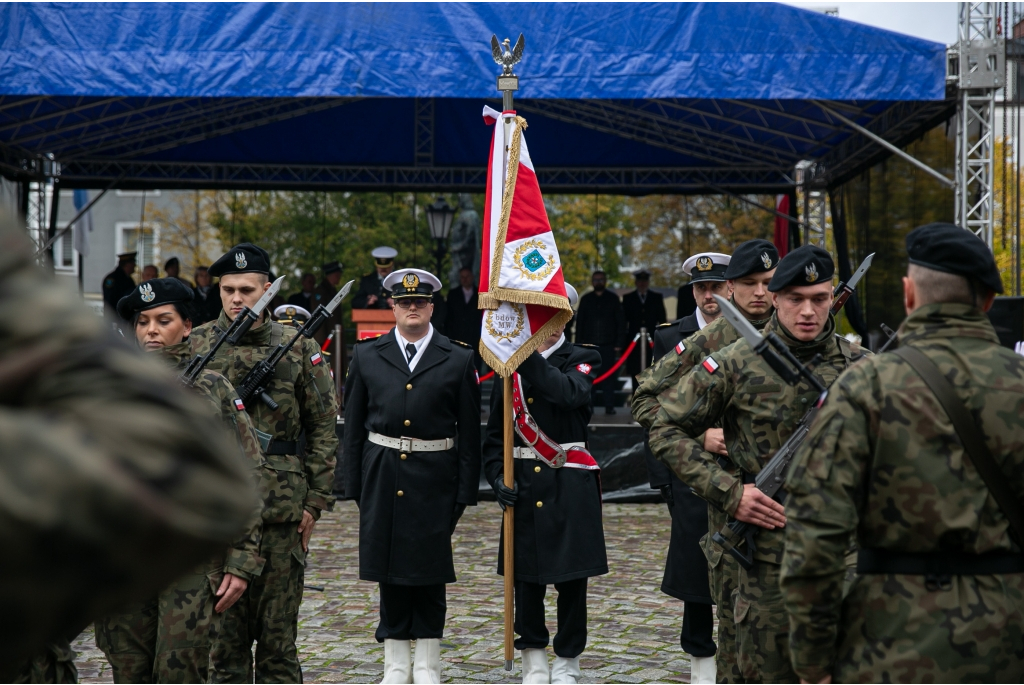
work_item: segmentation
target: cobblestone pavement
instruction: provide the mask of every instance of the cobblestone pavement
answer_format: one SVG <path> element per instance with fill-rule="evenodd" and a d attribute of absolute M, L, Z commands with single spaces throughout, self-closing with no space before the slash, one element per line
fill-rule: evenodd
<path fill-rule="evenodd" d="M 678 644 L 683 604 L 659 592 L 665 553 L 669 539 L 670 520 L 664 504 L 605 504 L 603 511 L 611 574 L 589 580 L 589 644 L 581 659 L 584 682 L 604 683 L 689 682 L 690 663 Z M 314 533 L 306 579 L 307 586 L 323 586 L 324 591 L 306 590 L 301 609 L 299 628 L 299 650 L 306 682 L 380 682 L 384 649 L 373 638 L 378 609 L 377 584 L 357 580 L 358 517 L 354 503 L 339 501 L 335 512 L 324 515 Z M 522 682 L 518 652 L 514 674 L 503 671 L 502 580 L 495 572 L 500 511 L 495 503 L 484 503 L 468 509 L 454 536 L 457 584 L 448 586 L 448 619 L 442 646 L 443 682 Z M 91 627 L 74 644 L 79 654 L 77 665 L 83 682 L 111 682 L 110 670 L 101 652 L 95 648 Z M 548 593 L 548 626 L 554 633 L 554 591 Z"/>

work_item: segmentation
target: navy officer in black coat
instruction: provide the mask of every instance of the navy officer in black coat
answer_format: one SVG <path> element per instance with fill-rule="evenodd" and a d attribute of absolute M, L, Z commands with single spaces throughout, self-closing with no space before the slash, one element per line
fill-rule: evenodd
<path fill-rule="evenodd" d="M 480 469 L 480 393 L 472 349 L 437 332 L 430 323 L 433 307 L 431 297 L 442 285 L 434 275 L 415 268 L 392 272 L 383 283 L 393 299 L 397 326 L 385 335 L 359 343 L 354 349 L 346 385 L 345 433 L 346 499 L 355 499 L 360 509 L 359 578 L 380 583 L 380 619 L 375 638 L 385 644 L 384 683 L 440 683 L 440 645 L 446 614 L 446 584 L 455 582 L 451 536 L 466 506 L 476 504 Z M 412 665 L 410 640 L 418 640 Z"/>
<path fill-rule="evenodd" d="M 384 282 L 394 269 L 394 260 L 397 255 L 397 250 L 387 246 L 381 246 L 374 249 L 371 253 L 375 263 L 375 271 L 361 277 L 358 290 L 353 298 L 352 309 L 387 309 L 391 306 L 389 302 Z"/>
<path fill-rule="evenodd" d="M 694 312 L 667 324 L 658 325 L 653 336 L 654 345 L 652 357 L 652 363 L 674 348 L 677 343 L 705 327 L 709 323 L 722 315 L 714 296 L 718 295 L 728 299 L 731 292 L 730 286 L 724 275 L 730 262 L 730 255 L 719 253 L 707 252 L 693 255 L 683 263 L 683 270 L 691 279 L 690 283 L 697 306 Z"/>
<path fill-rule="evenodd" d="M 515 437 L 514 490 L 503 486 L 503 385 L 496 383 L 483 451 L 483 469 L 502 506 L 515 506 L 515 630 L 519 636 L 514 645 L 523 652 L 523 683 L 576 683 L 580 677 L 579 658 L 587 642 L 586 607 L 587 578 L 608 573 L 602 518 L 600 483 L 596 463 L 589 469 L 566 465 L 556 469 L 536 457 L 521 438 Z M 564 448 L 587 444 L 591 389 L 601 357 L 595 348 L 567 342 L 561 329 L 552 335 L 518 367 L 525 406 L 543 432 Z M 549 636 L 544 617 L 544 596 L 549 583 L 558 591 L 557 630 L 553 644 L 556 658 L 549 673 L 546 652 Z M 503 569 L 503 545 L 499 545 L 498 573 Z M 570 302 L 575 305 L 575 290 L 570 290 Z"/>

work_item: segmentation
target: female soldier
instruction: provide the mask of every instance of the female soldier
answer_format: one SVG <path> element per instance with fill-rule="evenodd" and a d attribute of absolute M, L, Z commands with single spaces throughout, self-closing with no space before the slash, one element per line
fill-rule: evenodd
<path fill-rule="evenodd" d="M 190 683 L 207 681 L 210 646 L 220 615 L 239 599 L 252 577 L 260 574 L 264 561 L 258 555 L 260 541 L 262 503 L 253 511 L 247 531 L 234 547 L 202 564 L 174 582 L 157 596 L 130 605 L 121 611 L 96 622 L 96 642 L 111 663 L 115 683 Z M 137 287 L 117 303 L 118 314 L 132 322 L 138 345 L 147 351 L 160 354 L 171 367 L 183 367 L 191 357 L 186 340 L 191 331 L 193 318 L 190 303 L 194 296 L 193 291 L 176 278 L 153 279 Z M 210 401 L 227 425 L 238 435 L 239 459 L 244 459 L 253 472 L 254 483 L 258 483 L 263 459 L 254 429 L 235 390 L 222 375 L 204 369 L 193 387 Z M 158 432 L 162 428 L 155 424 L 151 429 Z"/>

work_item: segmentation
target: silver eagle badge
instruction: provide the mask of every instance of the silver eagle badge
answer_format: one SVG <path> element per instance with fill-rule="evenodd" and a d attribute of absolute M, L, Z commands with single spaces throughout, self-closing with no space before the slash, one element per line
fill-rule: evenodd
<path fill-rule="evenodd" d="M 805 267 L 806 279 L 808 283 L 815 283 L 818 278 L 818 274 L 815 263 L 812 263 Z"/>
<path fill-rule="evenodd" d="M 764 267 L 766 270 L 772 268 L 772 261 L 770 256 L 765 251 L 761 255 L 761 259 Z"/>
<path fill-rule="evenodd" d="M 238 252 L 235 256 L 235 262 L 236 268 L 243 269 L 247 267 L 247 261 L 244 253 Z"/>
<path fill-rule="evenodd" d="M 142 284 L 139 288 L 141 298 L 143 302 L 147 303 L 152 302 L 155 298 L 155 294 L 153 290 L 151 285 L 147 284 Z"/>

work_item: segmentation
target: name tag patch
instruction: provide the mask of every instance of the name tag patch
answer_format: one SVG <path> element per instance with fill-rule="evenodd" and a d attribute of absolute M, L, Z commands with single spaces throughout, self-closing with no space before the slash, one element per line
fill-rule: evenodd
<path fill-rule="evenodd" d="M 592 366 L 583 362 L 582 364 L 577 365 L 576 369 L 580 372 L 584 374 L 589 374 L 592 368 Z"/>
<path fill-rule="evenodd" d="M 702 365 L 709 374 L 715 373 L 718 369 L 719 365 L 712 357 L 708 357 L 703 361 Z"/>
<path fill-rule="evenodd" d="M 245 408 L 243 403 L 241 399 L 236 397 L 233 401 L 236 409 L 238 411 L 244 411 Z"/>
<path fill-rule="evenodd" d="M 322 362 L 322 355 L 318 352 L 310 357 L 311 364 L 315 366 Z"/>
<path fill-rule="evenodd" d="M 685 349 L 685 345 L 683 341 L 680 341 L 675 347 L 675 351 L 677 355 L 681 355 L 684 351 Z"/>

